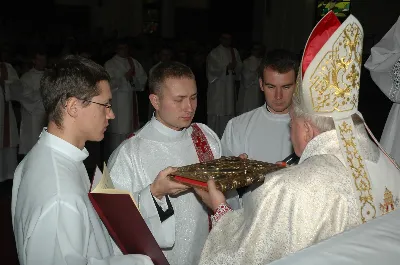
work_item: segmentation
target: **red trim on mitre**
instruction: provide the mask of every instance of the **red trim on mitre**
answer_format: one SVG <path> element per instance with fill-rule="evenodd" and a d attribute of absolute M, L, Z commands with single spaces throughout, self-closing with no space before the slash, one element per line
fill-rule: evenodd
<path fill-rule="evenodd" d="M 315 27 L 310 36 L 307 43 L 303 54 L 302 65 L 302 77 L 316 55 L 321 49 L 338 28 L 340 27 L 341 23 L 334 13 L 333 11 L 329 11 L 318 23 Z"/>

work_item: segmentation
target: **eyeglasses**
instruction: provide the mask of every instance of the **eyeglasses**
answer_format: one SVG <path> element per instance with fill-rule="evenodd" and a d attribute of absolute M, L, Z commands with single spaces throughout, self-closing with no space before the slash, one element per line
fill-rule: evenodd
<path fill-rule="evenodd" d="M 81 99 L 84 101 L 92 103 L 103 106 L 108 109 L 111 109 L 112 107 L 113 106 L 109 103 L 107 103 L 105 104 L 96 102 L 89 100 L 85 100 Z"/>

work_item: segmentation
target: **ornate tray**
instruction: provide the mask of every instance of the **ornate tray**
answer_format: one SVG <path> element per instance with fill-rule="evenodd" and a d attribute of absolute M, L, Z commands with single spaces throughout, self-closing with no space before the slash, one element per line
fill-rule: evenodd
<path fill-rule="evenodd" d="M 266 174 L 285 168 L 284 166 L 270 163 L 247 159 L 241 159 L 238 157 L 223 157 L 221 158 L 206 162 L 189 165 L 187 166 L 179 167 L 172 179 L 178 182 L 180 182 L 186 185 L 207 189 L 207 182 L 211 177 L 215 180 L 218 190 L 225 191 L 247 186 L 253 183 L 263 181 Z"/>

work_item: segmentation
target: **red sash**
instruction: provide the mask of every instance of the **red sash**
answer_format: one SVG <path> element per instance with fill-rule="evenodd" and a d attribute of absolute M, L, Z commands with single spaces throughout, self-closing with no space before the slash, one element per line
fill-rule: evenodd
<path fill-rule="evenodd" d="M 231 60 L 231 62 L 235 64 L 237 63 L 237 61 L 234 48 L 232 46 L 230 49 L 231 55 L 232 62 Z M 236 75 L 235 69 L 232 69 L 232 75 Z M 236 100 L 236 97 L 235 98 Z"/>
<path fill-rule="evenodd" d="M 191 135 L 199 160 L 199 162 L 204 162 L 209 161 L 214 159 L 214 157 L 209 144 L 206 137 L 203 132 L 199 127 L 197 124 L 192 124 L 193 131 Z"/>
<path fill-rule="evenodd" d="M 136 72 L 135 71 L 135 67 L 134 62 L 132 58 L 133 57 L 129 57 L 127 58 L 130 66 L 133 71 L 132 72 L 132 76 L 135 76 Z"/>
<path fill-rule="evenodd" d="M 211 149 L 206 137 L 203 132 L 197 124 L 192 124 L 193 131 L 191 135 L 193 143 L 195 147 L 198 156 L 199 162 L 206 162 L 214 159 L 214 156 Z M 208 219 L 209 223 L 209 231 L 211 230 L 212 226 L 211 218 L 209 213 Z"/>
<path fill-rule="evenodd" d="M 133 124 L 132 130 L 134 131 L 139 128 L 139 121 L 138 108 L 138 104 L 137 95 L 135 91 L 133 93 L 133 110 L 132 126 Z M 132 72 L 132 78 L 136 74 L 134 62 L 132 58 L 130 57 L 127 58 L 130 66 L 133 71 Z"/>
<path fill-rule="evenodd" d="M 6 97 L 5 92 L 5 87 L 3 87 L 4 101 L 4 114 L 3 121 L 4 125 L 3 132 L 2 147 L 5 148 L 10 147 L 11 137 L 10 132 L 10 128 L 9 111 L 10 105 L 9 107 L 10 102 L 7 102 L 5 98 Z M 0 74 L 2 79 L 4 80 L 8 80 L 8 72 L 6 66 L 4 62 L 0 63 Z"/>
<path fill-rule="evenodd" d="M 232 63 L 237 63 L 235 52 L 233 47 L 232 46 L 230 50 L 231 54 Z"/>

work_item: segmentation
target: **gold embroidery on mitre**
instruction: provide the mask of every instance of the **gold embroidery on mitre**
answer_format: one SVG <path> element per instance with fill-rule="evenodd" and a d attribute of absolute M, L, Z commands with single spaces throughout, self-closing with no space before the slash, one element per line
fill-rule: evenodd
<path fill-rule="evenodd" d="M 310 89 L 313 111 L 318 113 L 344 112 L 357 109 L 358 103 L 358 95 L 360 84 L 360 76 L 362 57 L 362 43 L 363 35 L 362 30 L 358 24 L 353 22 L 347 25 L 336 40 L 334 41 L 331 49 L 327 52 L 314 71 L 310 78 Z"/>
<path fill-rule="evenodd" d="M 383 215 L 395 210 L 398 206 L 399 202 L 399 198 L 394 199 L 394 197 L 391 191 L 386 187 L 385 189 L 384 196 L 384 204 L 380 203 L 380 209 Z"/>
<path fill-rule="evenodd" d="M 372 219 L 376 217 L 376 209 L 373 200 L 371 184 L 365 164 L 363 159 L 357 148 L 355 135 L 354 133 L 352 124 L 348 124 L 345 120 L 339 125 L 340 141 L 344 148 L 345 152 L 345 158 L 349 167 L 352 176 L 354 180 L 354 184 L 355 188 L 358 192 L 361 210 L 361 219 L 363 223 Z"/>

